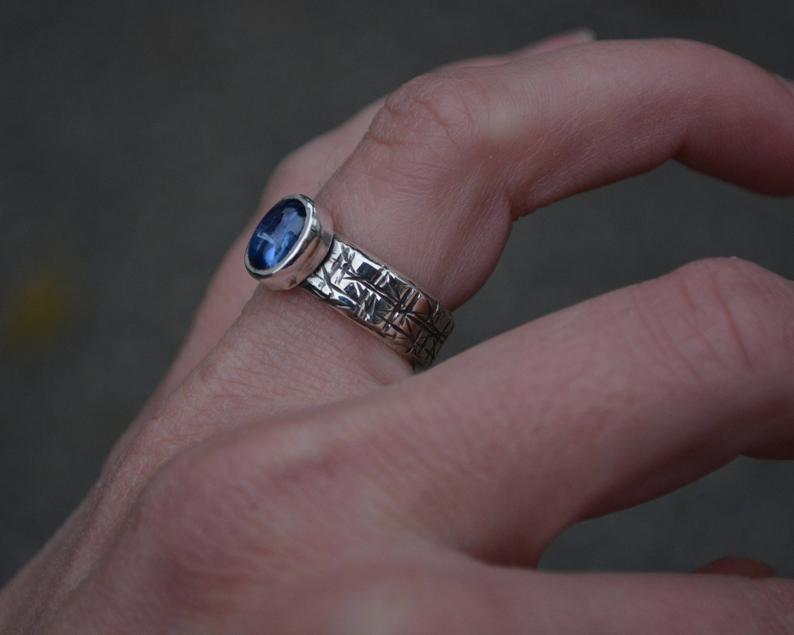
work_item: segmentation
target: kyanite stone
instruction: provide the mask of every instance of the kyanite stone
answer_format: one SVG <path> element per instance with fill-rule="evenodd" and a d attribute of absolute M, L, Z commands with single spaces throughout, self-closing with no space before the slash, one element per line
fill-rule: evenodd
<path fill-rule="evenodd" d="M 261 270 L 273 268 L 283 261 L 297 241 L 306 221 L 306 210 L 302 202 L 296 199 L 287 199 L 281 201 L 268 211 L 257 226 L 250 240 L 248 247 L 248 260 L 253 267 Z"/>

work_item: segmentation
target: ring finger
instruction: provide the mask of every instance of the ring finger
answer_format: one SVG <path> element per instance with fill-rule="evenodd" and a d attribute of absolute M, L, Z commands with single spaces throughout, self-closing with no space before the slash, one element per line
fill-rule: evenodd
<path fill-rule="evenodd" d="M 241 268 L 241 255 L 255 223 L 260 219 L 257 215 L 232 246 L 220 266 L 197 314 L 194 325 L 178 357 L 157 392 L 141 414 L 142 419 L 155 411 L 164 396 L 170 393 L 216 344 L 223 334 L 237 318 L 257 285 Z M 349 156 L 362 139 L 374 116 L 383 105 L 384 100 L 380 99 L 364 108 L 341 126 L 311 141 L 294 152 L 283 161 L 269 180 L 262 198 L 262 207 L 266 209 L 279 198 L 287 193 L 300 192 L 313 197 Z M 555 35 L 509 54 L 478 57 L 460 61 L 441 67 L 438 71 L 458 68 L 495 66 L 521 56 L 533 55 L 591 41 L 593 34 L 585 29 Z"/>
<path fill-rule="evenodd" d="M 453 310 L 482 285 L 496 263 L 514 218 L 565 196 L 650 169 L 673 157 L 699 170 L 759 191 L 780 194 L 794 191 L 794 96 L 776 77 L 742 59 L 709 46 L 680 41 L 600 42 L 515 59 L 489 68 L 453 68 L 416 79 L 393 94 L 375 116 L 362 142 L 318 194 L 318 202 L 333 214 L 337 231 L 414 280 Z M 219 362 L 209 378 L 217 381 L 214 392 L 254 401 L 261 412 L 262 394 L 270 396 L 270 410 L 361 392 L 362 388 L 406 376 L 407 366 L 381 343 L 303 293 L 269 293 L 260 288 L 212 361 Z M 276 379 L 266 371 L 275 366 L 282 372 Z"/>

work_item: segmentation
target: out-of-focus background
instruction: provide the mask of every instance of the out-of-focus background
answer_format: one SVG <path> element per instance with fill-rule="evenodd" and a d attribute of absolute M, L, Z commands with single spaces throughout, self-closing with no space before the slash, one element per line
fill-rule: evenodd
<path fill-rule="evenodd" d="M 509 50 L 560 30 L 588 25 L 603 38 L 673 36 L 696 38 L 730 49 L 781 75 L 794 77 L 794 4 L 789 0 L 608 0 L 428 1 L 264 2 L 16 0 L 0 6 L 0 464 L 0 580 L 7 578 L 40 547 L 90 487 L 108 450 L 157 383 L 175 353 L 217 261 L 255 209 L 261 187 L 276 162 L 291 149 L 342 120 L 355 109 L 428 68 L 461 57 Z M 794 278 L 794 200 L 763 198 L 670 165 L 650 174 L 558 204 L 520 221 L 492 281 L 458 315 L 458 328 L 446 351 L 449 356 L 506 328 L 608 290 L 666 272 L 703 256 L 738 255 Z M 552 548 L 542 564 L 548 568 L 685 570 L 729 553 L 765 559 L 785 574 L 794 575 L 794 464 L 742 460 L 658 502 L 584 524 L 568 532 Z"/>

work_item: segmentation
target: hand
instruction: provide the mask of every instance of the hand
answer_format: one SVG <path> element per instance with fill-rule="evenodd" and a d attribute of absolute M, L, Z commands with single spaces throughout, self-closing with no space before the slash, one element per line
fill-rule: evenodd
<path fill-rule="evenodd" d="M 712 260 L 695 263 L 662 278 L 608 294 L 505 333 L 419 376 L 375 338 L 302 291 L 271 293 L 249 280 L 240 262 L 247 230 L 220 267 L 184 348 L 162 386 L 114 450 L 89 496 L 55 537 L 0 595 L 4 633 L 509 633 L 778 634 L 794 632 L 794 583 L 769 577 L 752 562 L 720 563 L 711 569 L 718 574 L 551 574 L 531 569 L 551 540 L 572 523 L 660 496 L 743 454 L 794 458 L 794 283 L 744 261 Z M 287 192 L 306 192 L 333 213 L 337 230 L 410 277 L 452 309 L 461 305 L 489 277 L 515 218 L 566 196 L 651 169 L 670 158 L 762 193 L 794 194 L 794 94 L 777 78 L 737 57 L 705 45 L 681 41 L 589 42 L 575 33 L 514 54 L 459 63 L 418 78 L 285 159 L 263 196 L 265 208 Z"/>

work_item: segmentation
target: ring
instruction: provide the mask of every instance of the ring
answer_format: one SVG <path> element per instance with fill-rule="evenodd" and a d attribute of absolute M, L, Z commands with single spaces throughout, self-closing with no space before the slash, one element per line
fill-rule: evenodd
<path fill-rule="evenodd" d="M 285 290 L 300 286 L 381 338 L 389 346 L 416 366 L 422 368 L 431 365 L 454 325 L 452 314 L 436 300 L 421 290 L 405 276 L 375 259 L 354 245 L 334 235 L 330 217 L 307 196 L 296 194 L 281 199 L 264 216 L 255 229 L 245 252 L 245 267 L 251 275 L 273 290 Z"/>

